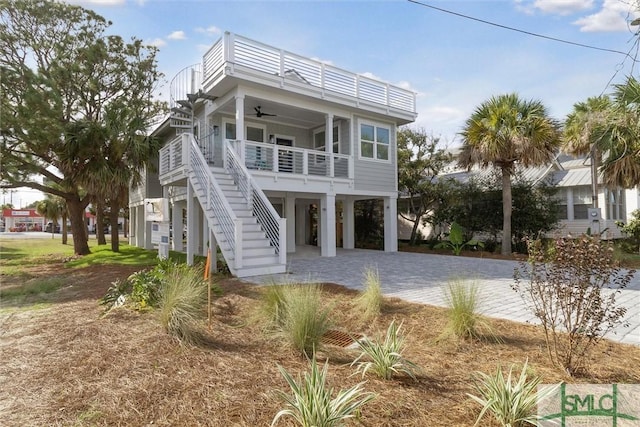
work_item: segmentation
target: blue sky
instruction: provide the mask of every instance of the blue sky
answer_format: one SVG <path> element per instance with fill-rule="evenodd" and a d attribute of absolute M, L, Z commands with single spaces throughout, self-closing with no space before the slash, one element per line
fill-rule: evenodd
<path fill-rule="evenodd" d="M 415 125 L 441 138 L 444 143 L 454 146 L 460 143 L 457 134 L 466 119 L 479 104 L 494 95 L 517 91 L 522 97 L 542 100 L 555 118 L 562 120 L 575 103 L 611 90 L 607 82 L 620 83 L 633 71 L 633 61 L 621 54 L 582 48 L 511 31 L 435 10 L 405 0 L 319 1 L 72 0 L 76 4 L 92 9 L 114 23 L 109 31 L 127 38 L 134 36 L 159 47 L 158 64 L 169 80 L 183 67 L 201 61 L 204 51 L 218 39 L 223 31 L 230 31 L 295 53 L 325 61 L 350 71 L 369 74 L 388 82 L 401 85 L 417 92 L 418 118 Z M 491 22 L 582 44 L 636 54 L 635 37 L 627 22 L 639 16 L 636 0 L 450 0 L 446 1 L 424 0 L 423 3 Z"/>

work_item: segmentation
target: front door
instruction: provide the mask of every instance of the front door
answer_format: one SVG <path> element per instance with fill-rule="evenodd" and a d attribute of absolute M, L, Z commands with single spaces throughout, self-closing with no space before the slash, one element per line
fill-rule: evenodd
<path fill-rule="evenodd" d="M 285 172 L 292 173 L 294 170 L 294 161 L 293 152 L 289 150 L 283 149 L 278 149 L 278 168 L 279 172 Z M 275 141 L 277 146 L 292 147 L 293 145 L 293 139 L 285 137 L 281 137 L 277 136 Z"/>

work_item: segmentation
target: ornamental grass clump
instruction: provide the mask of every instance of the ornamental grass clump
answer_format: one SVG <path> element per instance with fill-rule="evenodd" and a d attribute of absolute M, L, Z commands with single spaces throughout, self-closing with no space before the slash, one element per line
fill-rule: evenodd
<path fill-rule="evenodd" d="M 460 279 L 456 279 L 448 282 L 444 290 L 444 299 L 449 309 L 447 312 L 447 324 L 444 331 L 438 339 L 444 339 L 452 336 L 462 339 L 480 339 L 487 335 L 491 336 L 493 339 L 498 340 L 491 326 L 483 319 L 481 315 L 477 312 L 480 304 L 480 293 L 477 284 L 473 283 L 469 283 Z"/>
<path fill-rule="evenodd" d="M 382 378 L 387 380 L 391 379 L 393 375 L 403 373 L 417 381 L 416 374 L 420 368 L 412 362 L 404 358 L 402 354 L 404 350 L 404 337 L 400 332 L 403 324 L 397 325 L 394 319 L 388 327 L 384 340 L 362 340 L 358 342 L 359 347 L 362 352 L 350 365 L 357 365 L 356 369 L 356 373 L 361 373 L 363 377 L 369 371 Z"/>
<path fill-rule="evenodd" d="M 286 285 L 273 284 L 264 288 L 259 302 L 257 306 L 257 313 L 255 313 L 256 321 L 260 322 L 266 331 L 273 331 L 281 329 L 286 316 L 286 308 L 284 295 L 286 287 Z"/>
<path fill-rule="evenodd" d="M 279 370 L 291 389 L 291 395 L 278 389 L 277 394 L 286 402 L 286 408 L 279 411 L 272 420 L 271 427 L 275 426 L 282 417 L 292 417 L 301 427 L 326 427 L 341 426 L 345 420 L 352 418 L 357 414 L 361 407 L 375 398 L 375 394 L 363 391 L 364 381 L 348 389 L 338 391 L 336 397 L 332 398 L 334 393 L 333 388 L 327 386 L 328 361 L 321 370 L 314 356 L 311 360 L 311 371 L 305 373 L 302 379 L 295 379 L 282 367 L 278 365 Z"/>
<path fill-rule="evenodd" d="M 283 305 L 281 309 L 282 315 L 278 329 L 278 334 L 295 349 L 308 356 L 312 355 L 321 345 L 321 340 L 324 334 L 330 329 L 331 323 L 329 318 L 330 310 L 323 304 L 320 284 L 299 284 L 282 286 L 283 296 Z"/>
<path fill-rule="evenodd" d="M 198 324 L 203 317 L 206 300 L 208 282 L 204 281 L 201 269 L 182 264 L 172 266 L 168 270 L 161 286 L 158 306 L 160 322 L 167 332 L 176 337 L 182 342 L 189 344 L 198 344 L 203 336 Z"/>
<path fill-rule="evenodd" d="M 519 376 L 516 378 L 513 372 L 515 365 L 511 365 L 507 377 L 503 375 L 502 368 L 498 366 L 496 373 L 492 375 L 481 372 L 476 372 L 473 385 L 476 395 L 467 393 L 471 399 L 481 405 L 482 409 L 474 425 L 477 426 L 488 411 L 502 427 L 523 427 L 527 425 L 537 425 L 538 419 L 536 412 L 538 401 L 545 399 L 555 393 L 558 385 L 538 388 L 541 380 L 538 376 L 529 377 L 527 373 L 527 364 L 526 360 Z"/>
<path fill-rule="evenodd" d="M 383 303 L 383 297 L 380 278 L 377 268 L 367 267 L 364 271 L 364 289 L 356 300 L 356 305 L 365 320 L 370 320 L 378 316 L 381 311 Z"/>

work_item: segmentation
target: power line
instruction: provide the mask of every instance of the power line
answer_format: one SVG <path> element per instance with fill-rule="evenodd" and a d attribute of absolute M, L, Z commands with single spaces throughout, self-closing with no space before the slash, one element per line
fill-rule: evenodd
<path fill-rule="evenodd" d="M 411 3 L 435 10 L 478 22 L 489 25 L 508 30 L 536 37 L 558 42 L 575 46 L 596 50 L 619 54 L 629 57 L 632 61 L 637 62 L 638 60 L 630 55 L 629 53 L 617 50 L 605 48 L 579 43 L 545 35 L 524 30 L 516 28 L 474 17 L 457 12 L 430 5 L 417 0 L 407 0 Z"/>

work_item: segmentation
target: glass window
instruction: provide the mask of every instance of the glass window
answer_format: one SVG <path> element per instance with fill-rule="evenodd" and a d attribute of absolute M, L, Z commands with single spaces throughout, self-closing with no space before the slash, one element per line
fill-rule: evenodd
<path fill-rule="evenodd" d="M 360 144 L 361 148 L 360 153 L 361 157 L 383 160 L 389 160 L 390 129 L 386 127 L 382 127 L 365 124 L 361 124 L 360 129 Z"/>
<path fill-rule="evenodd" d="M 246 130 L 247 134 L 247 140 L 257 142 L 264 142 L 264 134 L 265 132 L 263 128 L 259 128 L 255 127 L 247 126 Z"/>
<path fill-rule="evenodd" d="M 624 190 L 620 189 L 612 189 L 614 190 L 607 189 L 605 193 L 606 200 L 607 206 L 607 219 L 616 220 L 625 220 L 624 197 Z"/>
<path fill-rule="evenodd" d="M 314 147 L 316 150 L 323 151 L 325 150 L 325 130 L 321 130 L 314 133 Z M 333 128 L 333 153 L 339 153 L 339 130 L 337 126 Z"/>
<path fill-rule="evenodd" d="M 235 123 L 225 123 L 225 139 L 231 140 L 235 140 L 236 138 L 236 127 Z"/>

